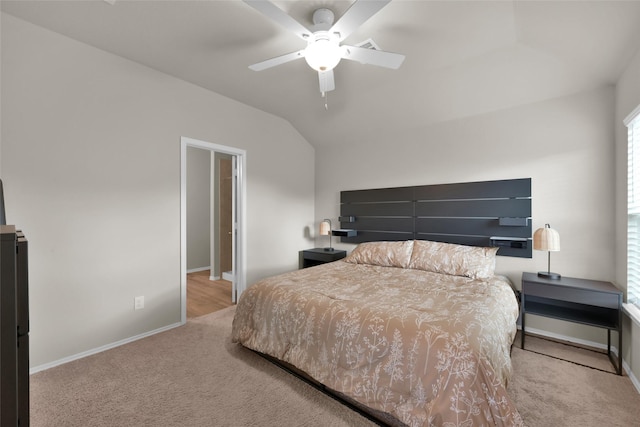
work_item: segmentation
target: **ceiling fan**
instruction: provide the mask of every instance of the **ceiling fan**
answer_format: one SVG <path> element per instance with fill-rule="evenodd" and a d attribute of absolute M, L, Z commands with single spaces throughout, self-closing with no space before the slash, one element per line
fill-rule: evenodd
<path fill-rule="evenodd" d="M 335 89 L 333 68 L 343 59 L 353 60 L 365 64 L 370 64 L 393 69 L 398 69 L 404 60 L 404 55 L 378 50 L 373 42 L 368 44 L 373 47 L 343 45 L 339 44 L 365 22 L 392 0 L 356 0 L 338 21 L 334 23 L 334 14 L 330 9 L 322 8 L 315 10 L 313 14 L 313 25 L 309 30 L 269 0 L 242 0 L 247 4 L 287 29 L 303 40 L 307 42 L 306 48 L 254 64 L 248 67 L 255 71 L 260 71 L 304 57 L 309 66 L 318 72 L 320 91 L 323 96 L 327 92 Z"/>

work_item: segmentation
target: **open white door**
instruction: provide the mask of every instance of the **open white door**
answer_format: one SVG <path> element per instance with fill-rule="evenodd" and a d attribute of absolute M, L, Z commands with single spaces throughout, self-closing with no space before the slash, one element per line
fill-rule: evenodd
<path fill-rule="evenodd" d="M 232 302 L 236 302 L 240 295 L 246 288 L 246 236 L 245 232 L 246 224 L 246 190 L 244 177 L 246 162 L 246 151 L 234 148 L 188 138 L 182 136 L 181 141 L 181 188 L 180 193 L 181 206 L 180 214 L 181 230 L 180 234 L 181 240 L 181 251 L 180 255 L 181 261 L 180 271 L 181 283 L 181 322 L 186 324 L 186 306 L 187 302 L 186 267 L 186 174 L 187 164 L 186 160 L 187 146 L 191 146 L 217 152 L 228 154 L 233 157 L 232 191 Z"/>

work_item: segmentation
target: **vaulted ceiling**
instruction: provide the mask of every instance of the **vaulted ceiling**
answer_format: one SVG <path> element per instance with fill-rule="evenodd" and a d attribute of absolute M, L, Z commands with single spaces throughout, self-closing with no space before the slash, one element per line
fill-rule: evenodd
<path fill-rule="evenodd" d="M 306 43 L 239 0 L 192 1 L 186 0 L 152 1 L 115 0 L 114 4 L 100 0 L 70 1 L 3 1 L 0 6 L 3 12 L 137 62 L 286 119 L 315 147 L 335 143 L 346 143 L 415 130 L 433 124 L 558 97 L 615 83 L 624 67 L 640 47 L 640 1 L 442 1 L 394 0 L 348 37 L 345 43 L 354 45 L 371 37 L 381 49 L 406 55 L 406 59 L 398 71 L 343 60 L 335 69 L 335 89 L 324 100 L 319 93 L 317 75 L 302 59 L 259 72 L 249 70 L 247 65 L 304 48 Z M 311 26 L 311 14 L 319 7 L 331 8 L 338 19 L 353 2 L 333 0 L 279 1 L 275 4 L 306 26 Z"/>

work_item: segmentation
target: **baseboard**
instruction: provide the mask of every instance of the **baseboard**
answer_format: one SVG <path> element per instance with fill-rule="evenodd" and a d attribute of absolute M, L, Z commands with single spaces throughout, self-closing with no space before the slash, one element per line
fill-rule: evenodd
<path fill-rule="evenodd" d="M 640 395 L 640 382 L 635 376 L 631 368 L 623 358 L 623 367 L 627 375 L 638 392 Z"/>
<path fill-rule="evenodd" d="M 181 322 L 177 322 L 170 325 L 147 332 L 112 343 L 96 348 L 89 350 L 70 356 L 48 363 L 34 367 L 29 370 L 30 375 L 76 360 L 114 348 L 157 334 L 183 325 Z"/>
<path fill-rule="evenodd" d="M 190 269 L 187 269 L 186 273 L 188 274 L 190 273 L 194 273 L 207 270 L 211 270 L 211 267 L 209 266 L 205 267 L 202 267 Z"/>
<path fill-rule="evenodd" d="M 175 328 L 184 324 L 180 322 L 173 324 L 144 333 L 109 344 L 57 360 L 49 363 L 30 368 L 30 375 L 76 360 L 114 348 Z M 533 334 L 555 339 L 606 350 L 606 345 L 591 341 L 579 339 L 534 328 L 527 328 Z M 635 376 L 626 361 L 623 358 L 623 368 L 634 386 L 640 395 L 640 382 Z M 618 349 L 612 345 L 612 352 L 617 353 Z"/>
<path fill-rule="evenodd" d="M 220 276 L 210 276 L 209 279 L 211 281 L 215 281 L 220 280 Z"/>

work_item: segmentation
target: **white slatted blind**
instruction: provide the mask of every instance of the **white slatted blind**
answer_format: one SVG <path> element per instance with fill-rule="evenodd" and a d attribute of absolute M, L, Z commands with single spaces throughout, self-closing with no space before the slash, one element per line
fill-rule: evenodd
<path fill-rule="evenodd" d="M 628 129 L 628 218 L 627 271 L 627 302 L 640 306 L 640 105 L 631 115 L 626 118 L 624 122 Z"/>

